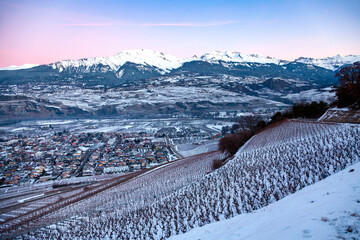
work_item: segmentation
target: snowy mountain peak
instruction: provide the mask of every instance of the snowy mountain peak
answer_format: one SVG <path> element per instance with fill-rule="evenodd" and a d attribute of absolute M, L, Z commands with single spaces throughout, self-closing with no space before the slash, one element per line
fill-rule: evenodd
<path fill-rule="evenodd" d="M 315 65 L 321 67 L 334 71 L 338 69 L 340 67 L 346 64 L 351 64 L 355 62 L 360 61 L 360 55 L 352 55 L 342 56 L 338 54 L 338 55 L 332 57 L 322 58 L 311 58 L 301 57 L 295 60 L 294 62 L 299 62 L 307 64 Z"/>
<path fill-rule="evenodd" d="M 150 50 L 138 49 L 136 50 L 130 50 L 122 51 L 108 58 L 112 62 L 117 65 L 122 65 L 126 62 L 130 62 L 145 65 L 154 66 L 165 71 L 180 67 L 183 62 L 183 60 L 171 55 L 160 52 Z"/>
<path fill-rule="evenodd" d="M 112 71 L 116 71 L 123 65 L 127 62 L 138 64 L 146 65 L 155 67 L 159 69 L 163 72 L 168 72 L 173 69 L 179 67 L 183 64 L 183 60 L 171 55 L 158 52 L 150 50 L 140 49 L 134 50 L 128 50 L 122 51 L 112 56 L 108 57 L 96 57 L 84 59 L 74 60 L 67 60 L 61 61 L 51 64 L 54 69 L 58 69 L 60 72 L 70 67 L 82 67 L 88 70 L 92 67 L 99 66 L 97 65 L 101 64 L 105 66 L 109 66 Z"/>
<path fill-rule="evenodd" d="M 267 57 L 255 54 L 243 54 L 239 52 L 235 52 L 226 51 L 224 52 L 216 50 L 209 53 L 207 53 L 201 56 L 200 59 L 206 61 L 215 61 L 236 62 L 248 62 L 265 63 L 269 63 L 278 64 L 282 61 L 268 56 Z"/>
<path fill-rule="evenodd" d="M 249 62 L 264 64 L 273 64 L 280 65 L 289 63 L 289 61 L 277 59 L 267 56 L 263 56 L 256 54 L 245 54 L 234 51 L 213 51 L 205 54 L 200 57 L 194 56 L 190 58 L 180 58 L 164 53 L 151 50 L 141 49 L 137 49 L 133 50 L 124 50 L 112 56 L 106 57 L 96 57 L 73 60 L 64 60 L 48 65 L 60 72 L 71 69 L 71 71 L 80 72 L 91 72 L 98 71 L 105 72 L 109 71 L 118 72 L 123 65 L 128 62 L 155 68 L 154 70 L 162 74 L 168 73 L 172 70 L 181 67 L 185 62 L 198 61 L 204 61 L 216 63 L 220 61 L 244 63 Z M 337 56 L 319 59 L 300 57 L 293 62 L 298 63 L 296 62 L 322 67 L 334 71 L 346 64 L 350 64 L 357 61 L 360 61 L 360 55 L 349 55 L 345 56 L 337 55 Z M 26 64 L 22 66 L 12 66 L 5 68 L 0 68 L 0 70 L 14 70 L 30 68 L 38 65 Z"/>
<path fill-rule="evenodd" d="M 0 70 L 14 70 L 27 69 L 32 68 L 40 65 L 36 64 L 23 64 L 25 65 L 17 66 L 13 65 L 6 67 L 1 67 Z"/>

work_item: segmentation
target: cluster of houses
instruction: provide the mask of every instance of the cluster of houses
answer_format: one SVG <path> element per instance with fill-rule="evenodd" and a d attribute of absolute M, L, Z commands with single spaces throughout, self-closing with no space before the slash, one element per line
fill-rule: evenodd
<path fill-rule="evenodd" d="M 82 171 L 82 176 L 89 176 L 102 174 L 117 173 L 137 170 L 142 169 L 156 165 L 160 163 L 163 163 L 169 160 L 169 151 L 164 140 L 162 139 L 158 139 L 154 134 L 140 133 L 119 134 L 115 140 L 115 138 L 111 139 L 105 144 L 102 147 L 98 148 L 92 152 Z"/>
<path fill-rule="evenodd" d="M 0 140 L 0 185 L 7 186 L 28 182 L 32 183 L 81 176 L 90 176 L 94 175 L 115 173 L 140 169 L 164 162 L 168 161 L 168 156 L 169 152 L 164 139 L 152 134 L 140 133 L 133 133 L 127 134 L 121 133 L 87 133 L 73 134 L 65 131 L 56 133 L 52 136 L 35 136 L 29 137 L 13 136 Z"/>

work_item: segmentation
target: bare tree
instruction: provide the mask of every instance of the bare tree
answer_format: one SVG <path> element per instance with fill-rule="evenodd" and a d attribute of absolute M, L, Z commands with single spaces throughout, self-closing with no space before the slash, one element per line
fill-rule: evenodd
<path fill-rule="evenodd" d="M 238 124 L 240 129 L 245 130 L 245 129 L 250 130 L 253 134 L 255 131 L 256 127 L 258 123 L 259 122 L 263 120 L 261 116 L 256 114 L 250 114 L 252 115 L 242 116 L 236 119 L 236 121 Z"/>
<path fill-rule="evenodd" d="M 220 139 L 219 144 L 219 150 L 224 153 L 231 155 L 235 154 L 242 145 L 246 143 L 246 142 L 252 135 L 251 131 L 249 130 L 242 130 L 241 132 L 234 134 L 228 135 Z"/>
<path fill-rule="evenodd" d="M 340 86 L 336 87 L 337 103 L 338 107 L 346 107 L 355 104 L 358 108 L 360 105 L 360 62 L 356 62 L 346 66 L 340 69 L 340 70 L 336 75 L 340 82 Z"/>

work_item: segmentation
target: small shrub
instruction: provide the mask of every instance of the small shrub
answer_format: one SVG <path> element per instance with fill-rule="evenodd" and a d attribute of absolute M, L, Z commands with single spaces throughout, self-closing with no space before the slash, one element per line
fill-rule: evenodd
<path fill-rule="evenodd" d="M 244 130 L 240 132 L 235 134 L 228 135 L 220 139 L 219 144 L 219 149 L 222 153 L 226 153 L 230 155 L 234 155 L 242 145 L 244 145 L 248 139 L 252 136 L 251 131 L 247 130 Z"/>
<path fill-rule="evenodd" d="M 328 222 L 330 220 L 326 217 L 321 217 L 321 221 L 326 222 Z"/>

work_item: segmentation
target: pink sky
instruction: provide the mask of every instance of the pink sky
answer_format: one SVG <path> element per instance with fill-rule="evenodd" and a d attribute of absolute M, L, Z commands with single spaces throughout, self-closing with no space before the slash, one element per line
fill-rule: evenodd
<path fill-rule="evenodd" d="M 138 0 L 132 3 L 105 1 L 100 4 L 89 1 L 59 1 L 12 1 L 2 0 L 0 4 L 0 67 L 29 63 L 44 64 L 66 59 L 74 59 L 98 56 L 109 56 L 126 49 L 148 49 L 160 51 L 180 57 L 189 57 L 193 55 L 201 55 L 212 50 L 235 51 L 246 53 L 252 53 L 290 60 L 303 56 L 308 57 L 325 57 L 337 55 L 360 54 L 360 31 L 359 16 L 355 13 L 360 1 L 348 1 L 341 6 L 342 1 L 305 1 L 277 4 L 268 4 L 262 0 L 253 5 L 231 1 L 223 4 L 217 1 L 211 2 L 181 3 L 164 6 L 164 1 L 155 1 L 153 5 Z M 181 11 L 187 9 L 186 13 Z"/>

